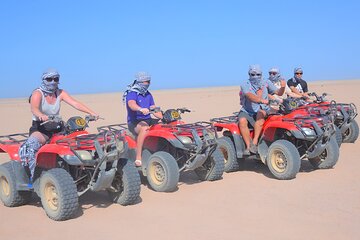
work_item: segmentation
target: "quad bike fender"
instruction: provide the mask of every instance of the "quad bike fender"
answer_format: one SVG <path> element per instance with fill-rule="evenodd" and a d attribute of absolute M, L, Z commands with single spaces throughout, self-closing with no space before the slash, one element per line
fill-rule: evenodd
<path fill-rule="evenodd" d="M 22 162 L 12 160 L 3 164 L 4 165 L 10 165 L 15 175 L 16 183 L 16 190 L 19 191 L 29 190 L 28 184 L 29 180 L 29 177 L 26 172 L 24 168 L 21 163 Z"/>
<path fill-rule="evenodd" d="M 159 148 L 158 143 L 162 142 L 159 140 L 162 139 L 167 142 L 168 142 L 173 146 L 176 148 L 185 149 L 186 149 L 179 139 L 172 133 L 171 132 L 163 131 L 151 130 L 153 131 L 149 131 L 144 141 L 144 147 L 148 148 L 150 151 L 154 152 Z"/>
<path fill-rule="evenodd" d="M 217 122 L 213 123 L 213 125 L 216 129 L 218 131 L 222 131 L 223 129 L 227 129 L 226 130 L 231 132 L 232 134 L 236 134 L 240 135 L 239 128 L 238 124 L 236 123 L 215 123 Z"/>
<path fill-rule="evenodd" d="M 56 161 L 57 155 L 67 156 L 66 155 L 74 156 L 74 154 L 70 149 L 69 147 L 59 145 L 55 144 L 46 144 L 40 148 L 37 154 L 37 166 L 47 169 L 56 167 Z"/>
<path fill-rule="evenodd" d="M 265 141 L 261 139 L 259 142 L 258 147 L 258 153 L 262 162 L 266 165 L 267 161 L 266 160 L 268 155 L 268 151 L 269 147 Z"/>
<path fill-rule="evenodd" d="M 20 144 L 0 144 L 0 152 L 6 152 L 9 156 L 9 158 L 15 160 L 19 161 L 20 159 L 18 152 L 19 153 Z"/>
<path fill-rule="evenodd" d="M 242 137 L 239 133 L 233 133 L 229 131 L 224 131 L 223 134 L 224 136 L 231 137 L 233 140 L 235 148 L 236 153 L 236 157 L 239 158 L 243 158 L 243 152 L 245 149 L 245 145 L 244 141 Z"/>

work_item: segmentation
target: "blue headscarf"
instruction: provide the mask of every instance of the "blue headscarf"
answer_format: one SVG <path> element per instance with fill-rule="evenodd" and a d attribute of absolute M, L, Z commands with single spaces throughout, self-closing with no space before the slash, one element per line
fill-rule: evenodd
<path fill-rule="evenodd" d="M 144 72 L 140 72 L 135 75 L 135 79 L 133 83 L 127 86 L 127 88 L 125 91 L 123 95 L 123 101 L 125 104 L 127 94 L 131 91 L 137 92 L 137 93 L 145 96 L 145 95 L 148 91 L 149 84 L 144 84 L 144 82 L 149 81 L 151 81 L 151 77 L 148 73 Z"/>

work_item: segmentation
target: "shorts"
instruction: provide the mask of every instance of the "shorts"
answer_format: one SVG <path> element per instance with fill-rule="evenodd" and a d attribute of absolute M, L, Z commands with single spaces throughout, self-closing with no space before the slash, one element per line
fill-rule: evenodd
<path fill-rule="evenodd" d="M 38 131 L 39 132 L 45 135 L 50 139 L 55 132 L 51 131 L 49 131 L 45 130 L 44 126 L 39 124 L 43 123 L 40 121 L 34 121 L 33 119 L 32 124 L 32 125 L 29 130 L 29 136 L 34 132 Z"/>
<path fill-rule="evenodd" d="M 248 122 L 248 126 L 249 125 L 253 127 L 255 123 L 257 115 L 257 113 L 249 113 L 243 110 L 240 110 L 239 114 L 238 115 L 239 121 L 241 117 L 242 118 L 246 118 Z"/>
<path fill-rule="evenodd" d="M 154 124 L 158 123 L 159 120 L 157 119 L 150 118 L 146 119 L 137 120 L 134 122 L 128 122 L 128 128 L 132 134 L 137 135 L 137 133 L 135 131 L 136 126 L 141 122 L 145 122 L 146 123 L 150 126 L 154 125 Z"/>

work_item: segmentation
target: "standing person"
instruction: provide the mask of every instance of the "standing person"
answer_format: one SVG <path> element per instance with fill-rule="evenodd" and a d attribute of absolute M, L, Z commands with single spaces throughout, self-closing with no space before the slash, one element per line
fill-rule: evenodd
<path fill-rule="evenodd" d="M 266 117 L 270 110 L 268 98 L 268 95 L 271 94 L 283 95 L 286 85 L 285 81 L 281 81 L 281 88 L 277 89 L 271 81 L 267 80 L 263 80 L 262 75 L 261 69 L 259 65 L 251 65 L 248 72 L 249 76 L 249 79 L 241 83 L 241 92 L 240 96 L 242 105 L 239 115 L 239 125 L 240 131 L 246 145 L 246 149 L 244 151 L 243 155 L 250 155 L 250 152 L 257 153 L 257 146 L 259 137 Z M 254 130 L 254 136 L 251 142 L 250 132 L 248 126 L 248 121 L 253 122 L 255 119 Z"/>
<path fill-rule="evenodd" d="M 128 113 L 127 120 L 129 130 L 135 135 L 137 135 L 137 140 L 136 155 L 135 166 L 141 166 L 142 162 L 142 147 L 147 133 L 150 126 L 154 124 L 158 121 L 151 118 L 150 114 L 150 110 L 156 107 L 152 94 L 148 90 L 150 85 L 151 77 L 148 73 L 140 72 L 135 75 L 135 79 L 133 83 L 129 85 L 123 96 L 123 101 L 126 102 L 127 112 Z M 158 112 L 153 114 L 158 118 L 162 118 L 162 112 Z"/>
<path fill-rule="evenodd" d="M 287 83 L 287 84 L 293 93 L 294 93 L 301 96 L 302 97 L 308 98 L 308 88 L 307 83 L 306 81 L 302 79 L 303 73 L 303 72 L 302 68 L 298 67 L 297 66 L 294 70 L 294 77 L 288 80 Z"/>
<path fill-rule="evenodd" d="M 271 81 L 279 90 L 281 87 L 281 82 L 286 80 L 281 76 L 279 68 L 275 67 L 271 67 L 269 71 L 269 75 L 268 80 Z M 276 100 L 280 102 L 284 101 L 282 100 L 288 97 L 299 98 L 302 96 L 293 92 L 292 92 L 290 88 L 286 84 L 284 94 L 280 96 L 276 95 L 271 95 L 270 93 L 269 98 L 271 100 Z"/>
<path fill-rule="evenodd" d="M 30 171 L 30 183 L 32 180 L 36 164 L 36 154 L 41 147 L 43 145 L 51 138 L 53 134 L 62 130 L 62 125 L 50 126 L 43 123 L 49 120 L 49 116 L 59 116 L 60 110 L 60 104 L 62 100 L 76 109 L 85 113 L 98 117 L 98 114 L 83 104 L 72 97 L 64 90 L 58 88 L 60 77 L 60 75 L 57 70 L 52 68 L 46 70 L 42 75 L 42 82 L 39 88 L 34 90 L 29 100 L 32 114 L 32 125 L 29 130 L 29 137 L 22 145 L 19 150 L 19 155 L 23 166 L 28 166 Z"/>

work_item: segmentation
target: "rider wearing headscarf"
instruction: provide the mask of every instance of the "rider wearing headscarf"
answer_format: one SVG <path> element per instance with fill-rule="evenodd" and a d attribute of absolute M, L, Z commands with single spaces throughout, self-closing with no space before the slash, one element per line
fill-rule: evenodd
<path fill-rule="evenodd" d="M 141 156 L 142 149 L 142 145 L 150 125 L 151 126 L 157 122 L 152 119 L 150 115 L 150 109 L 155 108 L 155 103 L 152 94 L 148 90 L 151 81 L 151 77 L 148 73 L 144 72 L 140 72 L 135 75 L 135 79 L 132 84 L 128 85 L 127 89 L 124 93 L 123 100 L 126 104 L 128 116 L 127 117 L 127 121 L 129 129 L 133 134 L 137 135 L 137 143 L 136 158 L 135 165 L 140 167 L 141 163 L 142 154 Z M 158 118 L 162 118 L 162 114 L 160 112 L 155 114 Z"/>
<path fill-rule="evenodd" d="M 279 68 L 275 67 L 271 67 L 269 71 L 269 76 L 268 80 L 271 81 L 279 90 L 281 87 L 281 82 L 286 80 L 284 80 L 283 76 L 282 78 Z M 286 84 L 285 86 L 285 90 L 284 94 L 280 96 L 276 95 L 269 95 L 269 98 L 272 100 L 278 100 L 279 102 L 283 102 L 281 101 L 289 96 L 298 98 L 302 96 L 293 93 L 291 90 Z"/>
<path fill-rule="evenodd" d="M 301 67 L 296 67 L 294 70 L 294 77 L 288 80 L 287 83 L 287 84 L 291 90 L 293 92 L 301 96 L 303 96 L 308 97 L 308 93 L 307 95 L 308 89 L 307 83 L 306 81 L 302 79 L 303 71 Z"/>
<path fill-rule="evenodd" d="M 278 94 L 282 95 L 284 91 L 285 87 L 277 89 L 271 81 L 267 80 L 263 80 L 262 75 L 261 69 L 259 65 L 251 65 L 248 72 L 249 75 L 249 79 L 241 83 L 241 92 L 240 96 L 241 98 L 242 108 L 239 114 L 239 125 L 240 131 L 245 143 L 246 148 L 243 152 L 244 155 L 250 155 L 250 152 L 255 153 L 257 152 L 257 147 L 258 141 L 265 118 L 270 110 L 268 103 L 268 94 Z M 253 139 L 251 139 L 248 126 L 249 121 L 254 127 L 254 135 Z"/>
<path fill-rule="evenodd" d="M 32 187 L 33 178 L 36 171 L 36 155 L 40 148 L 56 133 L 62 130 L 62 125 L 54 122 L 47 122 L 50 116 L 59 116 L 61 101 L 64 101 L 76 109 L 85 113 L 98 117 L 99 115 L 72 97 L 65 91 L 58 88 L 60 77 L 60 75 L 56 69 L 50 68 L 43 73 L 41 79 L 41 83 L 39 87 L 33 91 L 29 99 L 32 115 L 32 125 L 29 130 L 29 137 L 21 146 L 19 150 L 19 156 L 23 166 L 29 169 L 29 187 Z"/>

